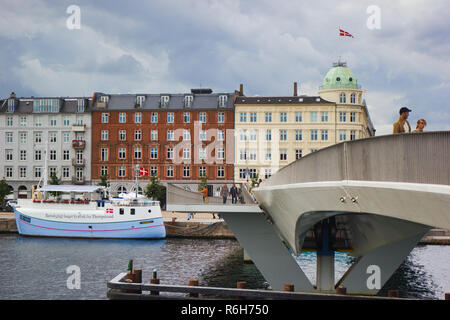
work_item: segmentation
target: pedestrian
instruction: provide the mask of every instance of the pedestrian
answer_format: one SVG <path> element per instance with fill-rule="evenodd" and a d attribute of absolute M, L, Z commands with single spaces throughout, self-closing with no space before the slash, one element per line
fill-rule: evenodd
<path fill-rule="evenodd" d="M 393 128 L 393 134 L 404 133 L 411 133 L 411 128 L 409 122 L 408 123 L 407 119 L 409 116 L 409 112 L 413 111 L 405 107 L 402 107 L 399 112 L 400 116 L 398 120 L 394 123 Z"/>
<path fill-rule="evenodd" d="M 227 198 L 229 194 L 229 191 L 226 184 L 224 184 L 221 190 L 220 195 L 221 197 L 222 195 L 223 200 L 223 204 L 226 204 Z"/>
<path fill-rule="evenodd" d="M 245 202 L 244 200 L 242 188 L 240 187 L 238 190 L 238 196 L 241 204 L 244 204 Z"/>
<path fill-rule="evenodd" d="M 417 121 L 416 128 L 413 132 L 413 133 L 417 133 L 424 132 L 424 128 L 427 124 L 425 119 L 420 119 Z"/>
<path fill-rule="evenodd" d="M 202 193 L 203 197 L 203 202 L 207 204 L 208 202 L 209 204 L 208 191 L 207 187 L 205 187 L 199 192 Z"/>
<path fill-rule="evenodd" d="M 237 202 L 237 198 L 238 192 L 237 188 L 235 184 L 233 184 L 233 185 L 230 190 L 230 191 L 232 198 L 232 204 L 236 204 Z"/>
<path fill-rule="evenodd" d="M 191 218 L 191 213 L 189 212 L 188 211 L 187 220 L 190 220 Z"/>

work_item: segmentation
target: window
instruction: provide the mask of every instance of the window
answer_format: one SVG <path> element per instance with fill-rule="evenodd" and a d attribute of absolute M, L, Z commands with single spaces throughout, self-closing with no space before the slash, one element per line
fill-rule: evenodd
<path fill-rule="evenodd" d="M 70 150 L 63 150 L 63 160 L 70 160 Z"/>
<path fill-rule="evenodd" d="M 158 130 L 151 130 L 151 140 L 158 140 Z"/>
<path fill-rule="evenodd" d="M 5 136 L 6 138 L 6 142 L 8 143 L 12 143 L 13 141 L 13 132 L 6 132 Z"/>
<path fill-rule="evenodd" d="M 174 123 L 174 113 L 172 112 L 168 112 L 167 115 L 167 123 Z"/>
<path fill-rule="evenodd" d="M 170 97 L 166 95 L 164 95 L 160 97 L 160 106 L 163 107 L 167 107 L 169 103 Z"/>
<path fill-rule="evenodd" d="M 218 123 L 224 123 L 225 121 L 225 113 L 223 112 L 218 112 Z"/>
<path fill-rule="evenodd" d="M 184 97 L 184 104 L 185 108 L 189 108 L 192 107 L 193 99 L 194 97 L 192 95 L 188 95 Z"/>
<path fill-rule="evenodd" d="M 15 100 L 13 97 L 12 99 L 8 99 L 8 104 L 7 111 L 8 113 L 12 113 L 14 112 L 15 104 Z"/>
<path fill-rule="evenodd" d="M 158 159 L 158 151 L 157 147 L 152 147 L 150 150 L 150 159 Z"/>
<path fill-rule="evenodd" d="M 190 112 L 184 112 L 183 115 L 183 122 L 186 123 L 190 123 Z"/>
<path fill-rule="evenodd" d="M 21 132 L 19 133 L 20 139 L 20 143 L 26 143 L 27 141 L 27 132 Z"/>
<path fill-rule="evenodd" d="M 267 129 L 266 132 L 265 137 L 266 141 L 271 141 L 272 139 L 272 134 L 271 129 Z"/>
<path fill-rule="evenodd" d="M 34 170 L 34 178 L 41 178 L 42 174 L 42 168 L 40 167 L 35 167 Z"/>
<path fill-rule="evenodd" d="M 33 104 L 33 112 L 36 113 L 58 113 L 60 110 L 60 100 L 58 99 L 34 99 Z"/>
<path fill-rule="evenodd" d="M 191 140 L 190 130 L 188 129 L 184 129 L 183 132 L 183 140 Z"/>
<path fill-rule="evenodd" d="M 355 140 L 356 138 L 356 131 L 355 130 L 351 130 L 350 133 L 350 140 Z"/>
<path fill-rule="evenodd" d="M 51 143 L 56 143 L 57 141 L 57 132 L 50 132 L 49 134 L 49 138 L 51 139 L 49 139 Z"/>
<path fill-rule="evenodd" d="M 169 177 L 174 177 L 174 167 L 172 166 L 168 166 L 166 172 L 166 176 Z"/>
<path fill-rule="evenodd" d="M 41 150 L 35 150 L 34 155 L 34 160 L 37 161 L 41 161 L 42 159 L 42 154 Z"/>
<path fill-rule="evenodd" d="M 118 154 L 118 159 L 121 160 L 125 160 L 126 158 L 126 148 L 122 148 L 124 147 L 120 148 L 119 147 Z"/>
<path fill-rule="evenodd" d="M 21 116 L 20 119 L 20 126 L 27 126 L 27 117 L 25 116 Z"/>
<path fill-rule="evenodd" d="M 311 140 L 314 141 L 318 140 L 318 130 L 311 130 Z"/>
<path fill-rule="evenodd" d="M 158 113 L 156 112 L 152 112 L 151 117 L 151 123 L 158 123 Z"/>
<path fill-rule="evenodd" d="M 321 130 L 321 140 L 323 141 L 327 141 L 328 139 L 328 130 Z"/>
<path fill-rule="evenodd" d="M 83 117 L 79 115 L 77 115 L 76 118 L 76 125 L 78 126 L 82 126 L 83 124 Z"/>
<path fill-rule="evenodd" d="M 65 178 L 69 178 L 70 176 L 70 168 L 68 167 L 62 167 L 62 177 Z"/>
<path fill-rule="evenodd" d="M 328 122 L 328 112 L 321 112 L 321 121 L 324 122 Z"/>
<path fill-rule="evenodd" d="M 76 180 L 79 181 L 83 181 L 84 177 L 83 179 L 83 168 L 78 168 L 80 167 L 76 168 Z"/>
<path fill-rule="evenodd" d="M 70 126 L 70 120 L 69 116 L 64 116 L 63 121 L 63 126 L 67 127 Z"/>
<path fill-rule="evenodd" d="M 285 112 L 281 112 L 280 115 L 280 122 L 287 122 L 287 113 Z"/>
<path fill-rule="evenodd" d="M 249 177 L 252 178 L 256 178 L 257 176 L 257 169 L 253 168 L 249 168 L 251 169 L 248 169 Z"/>
<path fill-rule="evenodd" d="M 66 142 L 70 142 L 70 132 L 63 132 L 63 142 L 68 143 Z"/>
<path fill-rule="evenodd" d="M 255 112 L 251 112 L 250 115 L 250 122 L 254 123 L 257 122 L 257 113 Z"/>
<path fill-rule="evenodd" d="M 185 178 L 190 177 L 190 166 L 183 166 L 183 177 Z"/>
<path fill-rule="evenodd" d="M 199 160 L 205 160 L 206 158 L 206 148 L 200 147 L 199 150 Z"/>
<path fill-rule="evenodd" d="M 223 167 L 217 167 L 217 178 L 224 178 L 225 176 L 225 168 Z"/>
<path fill-rule="evenodd" d="M 311 122 L 315 122 L 319 121 L 317 119 L 317 114 L 319 113 L 315 112 L 311 112 L 310 115 L 310 120 Z"/>
<path fill-rule="evenodd" d="M 272 170 L 269 168 L 265 168 L 265 179 L 266 179 L 270 178 L 272 174 Z"/>
<path fill-rule="evenodd" d="M 302 130 L 296 130 L 296 132 L 295 137 L 296 141 L 301 141 L 302 139 Z"/>
<path fill-rule="evenodd" d="M 142 113 L 140 112 L 136 112 L 134 115 L 134 121 L 136 124 L 140 124 L 142 121 Z"/>
<path fill-rule="evenodd" d="M 302 158 L 302 151 L 301 149 L 297 149 L 296 151 L 295 149 L 296 156 L 296 160 L 298 160 Z"/>
<path fill-rule="evenodd" d="M 169 160 L 173 160 L 174 156 L 174 149 L 170 147 L 171 148 L 167 148 L 167 159 Z"/>
<path fill-rule="evenodd" d="M 51 116 L 50 119 L 50 126 L 54 127 L 57 126 L 57 121 L 56 116 Z"/>
<path fill-rule="evenodd" d="M 124 215 L 124 208 L 119 208 L 119 213 L 120 215 Z"/>
<path fill-rule="evenodd" d="M 250 141 L 257 141 L 257 130 L 252 129 L 251 131 L 250 129 Z"/>
<path fill-rule="evenodd" d="M 107 103 L 109 100 L 109 96 L 104 95 L 100 97 L 100 102 Z"/>
<path fill-rule="evenodd" d="M 101 161 L 108 161 L 108 148 L 101 148 Z"/>
<path fill-rule="evenodd" d="M 105 176 L 108 175 L 108 167 L 106 166 L 101 166 L 100 173 L 101 176 Z"/>
<path fill-rule="evenodd" d="M 42 141 L 42 132 L 35 132 L 34 135 L 34 142 L 37 143 L 41 143 Z"/>
<path fill-rule="evenodd" d="M 9 116 L 7 118 L 7 126 L 13 126 L 13 117 Z"/>
<path fill-rule="evenodd" d="M 134 152 L 134 159 L 141 159 L 142 157 L 142 148 L 140 147 L 135 147 Z"/>
<path fill-rule="evenodd" d="M 317 149 L 311 149 L 310 152 L 313 153 L 317 151 Z"/>
<path fill-rule="evenodd" d="M 355 122 L 356 120 L 356 112 L 350 112 L 350 122 Z"/>
<path fill-rule="evenodd" d="M 346 122 L 346 112 L 339 112 L 339 121 L 342 122 Z"/>
<path fill-rule="evenodd" d="M 239 169 L 239 178 L 241 179 L 245 179 L 247 175 L 247 170 L 245 169 L 241 169 L 243 168 Z"/>
<path fill-rule="evenodd" d="M 206 140 L 207 137 L 206 130 L 201 129 L 199 132 L 199 137 L 200 141 L 202 141 Z"/>
<path fill-rule="evenodd" d="M 247 153 L 246 149 L 240 149 L 240 160 L 247 160 Z"/>
<path fill-rule="evenodd" d="M 191 158 L 190 154 L 190 150 L 192 149 L 188 148 L 183 148 L 183 159 L 187 160 Z"/>
<path fill-rule="evenodd" d="M 120 113 L 119 114 L 119 123 L 126 123 L 126 113 L 122 112 Z"/>
<path fill-rule="evenodd" d="M 265 160 L 272 160 L 272 154 L 271 149 L 266 149 L 265 152 Z"/>
<path fill-rule="evenodd" d="M 265 122 L 272 122 L 272 113 L 270 112 L 266 112 L 265 115 Z"/>
<path fill-rule="evenodd" d="M 49 153 L 50 160 L 57 160 L 56 155 L 56 150 L 50 150 L 50 155 Z"/>
<path fill-rule="evenodd" d="M 287 150 L 285 149 L 280 149 L 280 160 L 282 161 L 286 161 L 287 159 Z"/>
<path fill-rule="evenodd" d="M 352 93 L 350 97 L 350 102 L 352 103 L 356 103 L 356 97 L 355 93 Z"/>
<path fill-rule="evenodd" d="M 119 166 L 118 169 L 118 177 L 125 177 L 126 175 L 126 167 L 124 166 Z"/>
<path fill-rule="evenodd" d="M 42 117 L 40 116 L 35 116 L 34 118 L 35 122 L 35 126 L 37 127 L 41 127 L 42 125 Z"/>
<path fill-rule="evenodd" d="M 27 176 L 27 168 L 25 167 L 19 167 L 19 177 L 22 178 L 26 178 Z"/>
<path fill-rule="evenodd" d="M 207 119 L 207 115 L 206 112 L 200 112 L 199 117 L 199 121 L 202 123 L 206 123 Z"/>
<path fill-rule="evenodd" d="M 20 150 L 20 160 L 22 161 L 26 161 L 27 159 L 27 151 L 25 150 Z M 57 151 L 51 150 L 55 152 L 55 159 L 49 159 L 52 160 L 56 160 L 56 152 Z"/>
<path fill-rule="evenodd" d="M 245 112 L 241 112 L 240 115 L 240 122 L 247 122 L 247 113 Z"/>
<path fill-rule="evenodd" d="M 302 112 L 296 112 L 295 121 L 298 122 L 302 122 Z"/>
<path fill-rule="evenodd" d="M 13 159 L 13 150 L 9 149 L 7 149 L 6 151 L 5 149 L 6 161 L 12 161 Z"/>
<path fill-rule="evenodd" d="M 246 141 L 247 139 L 247 130 L 240 130 L 240 140 L 242 141 Z"/>
<path fill-rule="evenodd" d="M 105 141 L 108 140 L 109 132 L 108 130 L 102 130 L 101 133 L 101 140 Z"/>
<path fill-rule="evenodd" d="M 220 129 L 218 129 L 217 134 L 217 140 L 220 141 L 224 141 L 225 139 L 225 131 Z"/>
<path fill-rule="evenodd" d="M 136 99 L 136 103 L 137 107 L 141 107 L 139 108 L 143 107 L 143 106 L 145 102 L 145 98 L 147 97 L 143 96 L 137 96 Z"/>
<path fill-rule="evenodd" d="M 135 130 L 135 136 L 134 134 L 135 141 L 140 141 L 142 137 L 142 133 L 140 128 L 139 130 Z"/>
<path fill-rule="evenodd" d="M 220 95 L 218 99 L 218 103 L 219 107 L 226 107 L 228 98 L 226 95 Z"/>
<path fill-rule="evenodd" d="M 174 141 L 175 140 L 174 135 L 174 130 L 168 130 L 167 133 L 167 140 L 172 141 Z"/>
<path fill-rule="evenodd" d="M 150 175 L 153 176 L 157 176 L 158 174 L 158 167 L 156 166 L 151 166 L 150 169 Z"/>
<path fill-rule="evenodd" d="M 253 160 L 253 161 L 257 160 L 257 151 L 255 149 L 251 149 L 250 151 L 249 149 L 249 160 Z"/>
<path fill-rule="evenodd" d="M 280 131 L 280 141 L 286 141 L 287 139 L 287 130 L 283 129 L 281 130 Z"/>
<path fill-rule="evenodd" d="M 200 166 L 199 169 L 199 177 L 203 177 L 207 175 L 207 171 L 205 166 Z"/>
<path fill-rule="evenodd" d="M 125 141 L 126 139 L 126 130 L 119 130 L 119 140 L 121 141 Z"/>
<path fill-rule="evenodd" d="M 11 167 L 6 167 L 5 170 L 7 179 L 8 178 L 12 178 L 13 176 L 13 168 Z"/>
<path fill-rule="evenodd" d="M 346 131 L 344 130 L 340 130 L 339 134 L 340 140 L 341 141 L 345 141 L 346 139 Z"/>
<path fill-rule="evenodd" d="M 346 103 L 346 94 L 344 93 L 340 93 L 340 103 Z"/>
<path fill-rule="evenodd" d="M 217 159 L 219 160 L 223 160 L 225 157 L 225 153 L 224 148 L 217 148 Z M 256 149 L 255 152 L 256 154 Z"/>

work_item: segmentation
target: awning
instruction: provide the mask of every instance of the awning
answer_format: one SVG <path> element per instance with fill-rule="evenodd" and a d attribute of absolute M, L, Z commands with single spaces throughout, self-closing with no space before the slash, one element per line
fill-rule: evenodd
<path fill-rule="evenodd" d="M 94 192 L 98 190 L 101 190 L 105 187 L 101 186 L 100 186 L 78 185 L 46 185 L 35 190 L 43 192 L 45 191 L 52 192 L 68 192 L 85 193 L 89 193 Z"/>

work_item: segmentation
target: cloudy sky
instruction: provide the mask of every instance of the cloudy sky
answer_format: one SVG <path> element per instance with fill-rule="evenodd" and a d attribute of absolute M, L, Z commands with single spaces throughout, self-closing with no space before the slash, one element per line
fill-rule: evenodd
<path fill-rule="evenodd" d="M 210 87 L 216 92 L 233 92 L 243 82 L 245 95 L 292 95 L 294 81 L 299 83 L 300 94 L 316 95 L 325 74 L 339 56 L 346 62 L 363 88 L 371 117 L 378 135 L 390 133 L 401 106 L 411 107 L 410 123 L 414 124 L 418 118 L 425 118 L 428 123 L 427 130 L 450 130 L 450 2 L 445 0 L 359 1 L 215 0 L 101 1 L 56 0 L 48 1 L 0 0 L 0 97 L 7 97 L 12 90 L 19 96 L 91 96 L 94 91 L 117 93 L 173 93 L 188 92 L 195 87 Z M 80 29 L 68 29 L 67 21 L 75 23 L 72 12 L 66 13 L 71 4 L 80 7 Z M 338 37 L 339 27 L 353 34 L 354 38 Z M 375 17 L 371 5 L 379 9 L 379 20 Z M 380 29 L 367 27 L 368 21 L 379 25 Z"/>

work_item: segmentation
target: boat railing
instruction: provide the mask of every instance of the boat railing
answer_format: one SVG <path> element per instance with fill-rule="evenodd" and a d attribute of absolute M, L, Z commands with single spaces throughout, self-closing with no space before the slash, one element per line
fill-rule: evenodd
<path fill-rule="evenodd" d="M 160 206 L 160 202 L 158 201 L 140 201 L 119 199 L 115 199 L 111 201 L 111 204 L 114 206 L 135 207 L 143 207 L 156 206 Z"/>
<path fill-rule="evenodd" d="M 96 201 L 84 200 L 39 200 L 35 199 L 34 198 L 33 203 L 43 203 L 48 204 L 46 203 L 53 204 L 91 204 L 89 203 L 94 202 Z"/>

